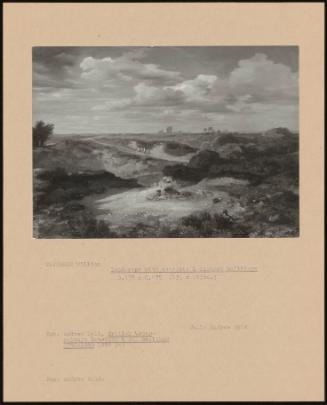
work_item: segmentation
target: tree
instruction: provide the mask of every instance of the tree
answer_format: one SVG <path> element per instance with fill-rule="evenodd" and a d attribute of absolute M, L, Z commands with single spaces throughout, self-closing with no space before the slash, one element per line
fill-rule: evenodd
<path fill-rule="evenodd" d="M 53 133 L 54 125 L 52 124 L 46 124 L 42 121 L 38 121 L 33 128 L 33 147 L 42 147 L 48 139 Z"/>

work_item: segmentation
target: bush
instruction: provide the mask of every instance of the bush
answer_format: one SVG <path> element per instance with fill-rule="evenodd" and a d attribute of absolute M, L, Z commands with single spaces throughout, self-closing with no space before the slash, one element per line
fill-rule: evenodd
<path fill-rule="evenodd" d="M 192 214 L 186 217 L 182 218 L 181 222 L 183 226 L 189 227 L 198 232 L 198 236 L 204 236 L 206 237 L 210 236 L 214 236 L 223 232 L 229 231 L 233 230 L 234 224 L 233 219 L 226 214 L 216 214 L 218 213 L 212 215 L 206 211 L 196 214 Z"/>
<path fill-rule="evenodd" d="M 234 222 L 231 218 L 225 215 L 218 214 L 214 214 L 213 217 L 213 222 L 216 229 L 229 229 L 233 226 Z"/>
<path fill-rule="evenodd" d="M 94 218 L 91 213 L 85 211 L 80 215 L 78 215 L 69 220 L 68 221 L 69 230 L 72 236 L 78 238 L 110 238 L 115 237 L 115 233 L 111 231 L 109 225 L 105 221 L 101 220 L 99 221 Z"/>
<path fill-rule="evenodd" d="M 68 177 L 68 175 L 65 169 L 60 167 L 58 167 L 52 170 L 45 170 L 41 172 L 38 176 L 40 179 L 50 181 L 48 182 L 54 183 L 64 180 Z"/>

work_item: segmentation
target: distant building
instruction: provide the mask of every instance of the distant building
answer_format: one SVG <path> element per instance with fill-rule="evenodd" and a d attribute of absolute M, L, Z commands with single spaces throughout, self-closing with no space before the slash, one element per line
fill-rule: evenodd
<path fill-rule="evenodd" d="M 168 126 L 166 129 L 166 133 L 168 134 L 172 134 L 173 132 L 173 127 L 172 126 Z"/>

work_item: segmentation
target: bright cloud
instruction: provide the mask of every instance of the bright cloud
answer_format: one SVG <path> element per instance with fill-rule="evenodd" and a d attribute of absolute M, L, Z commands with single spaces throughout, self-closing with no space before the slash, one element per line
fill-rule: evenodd
<path fill-rule="evenodd" d="M 128 81 L 134 79 L 156 81 L 174 82 L 180 78 L 180 73 L 178 72 L 161 69 L 156 64 L 150 63 L 143 63 L 133 58 L 135 54 L 131 53 L 115 59 L 108 57 L 97 59 L 89 56 L 89 57 L 84 58 L 80 64 L 80 68 L 82 69 L 81 77 L 87 80 L 99 81 L 103 81 L 107 79 L 119 78 Z"/>
<path fill-rule="evenodd" d="M 217 79 L 217 76 L 213 75 L 209 75 L 199 74 L 195 79 L 184 81 L 174 86 L 170 87 L 172 89 L 177 91 L 181 91 L 185 95 L 188 100 L 193 100 L 202 99 L 209 94 L 213 86 Z"/>

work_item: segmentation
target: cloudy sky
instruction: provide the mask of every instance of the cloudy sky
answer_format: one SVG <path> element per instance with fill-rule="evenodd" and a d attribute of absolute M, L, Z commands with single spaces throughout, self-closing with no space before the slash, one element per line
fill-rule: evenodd
<path fill-rule="evenodd" d="M 260 131 L 279 126 L 287 127 L 298 131 L 298 47 L 238 47 L 33 47 L 33 122 L 39 120 L 54 123 L 56 134 L 73 133 L 99 133 L 156 132 L 171 125 L 177 130 L 197 132 L 208 126 L 235 131 Z"/>

